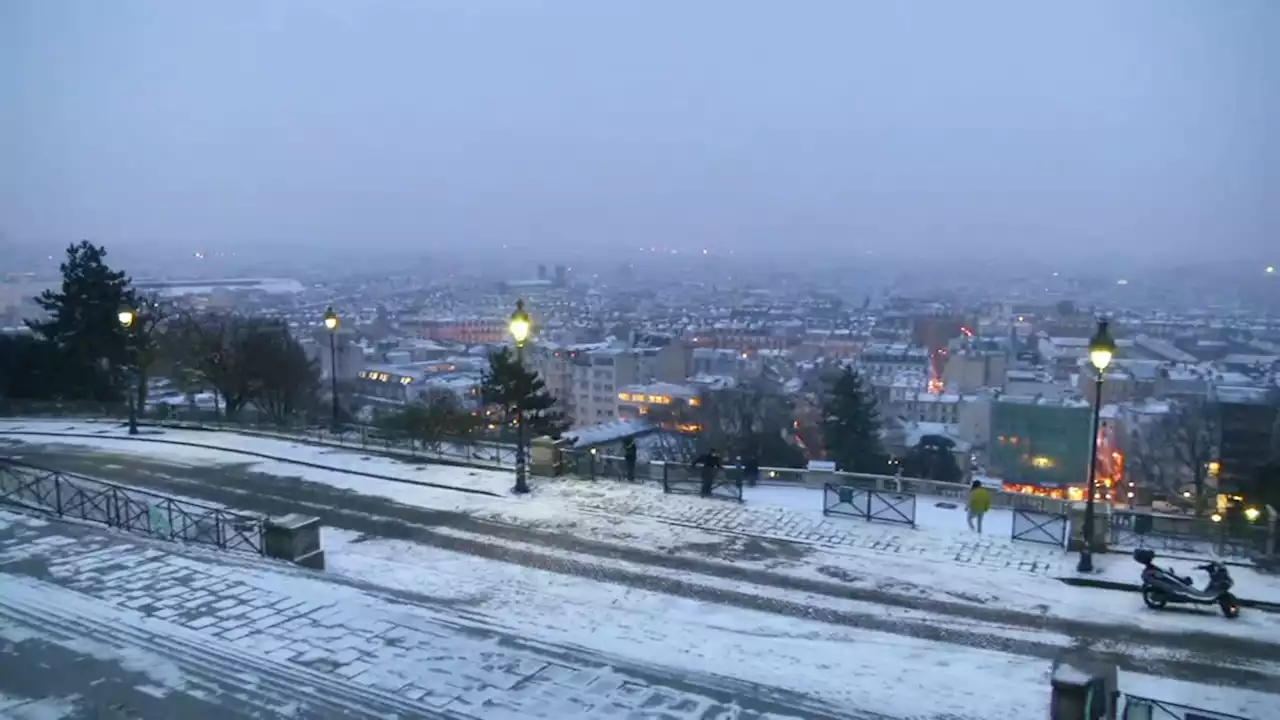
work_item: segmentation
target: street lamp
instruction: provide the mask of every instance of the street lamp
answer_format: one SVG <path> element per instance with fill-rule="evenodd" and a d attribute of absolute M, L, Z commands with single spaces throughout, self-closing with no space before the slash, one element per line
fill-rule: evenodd
<path fill-rule="evenodd" d="M 524 398 L 517 398 L 516 412 L 517 430 L 516 471 L 516 482 L 512 492 L 523 494 L 530 492 L 527 482 L 525 447 L 525 425 L 523 415 L 523 404 Z M 524 355 L 524 347 L 530 331 L 531 325 L 530 318 L 525 308 L 523 300 L 518 300 L 516 308 L 511 317 L 509 328 L 516 345 L 518 367 L 523 371 Z"/>
<path fill-rule="evenodd" d="M 329 340 L 331 359 L 330 371 L 331 379 L 332 410 L 331 425 L 331 431 L 336 434 L 339 430 L 339 406 L 337 382 L 336 347 L 336 333 L 341 322 L 331 305 L 326 310 L 323 321 L 325 327 L 329 334 Z"/>
<path fill-rule="evenodd" d="M 1093 572 L 1092 547 L 1094 540 L 1097 451 L 1102 393 L 1105 371 L 1114 356 L 1116 345 L 1109 331 L 1109 322 L 1105 319 L 1099 319 L 1096 331 L 1089 344 L 1089 358 L 1096 371 L 1095 378 L 1095 391 L 1086 503 L 1083 525 L 1084 537 L 1077 569 L 1080 572 Z"/>
<path fill-rule="evenodd" d="M 138 390 L 136 386 L 138 374 L 136 365 L 136 357 L 131 357 L 129 369 L 130 374 L 128 396 L 128 435 L 138 435 L 136 398 Z M 117 319 L 121 327 L 125 332 L 127 340 L 127 350 L 132 356 L 134 349 L 133 340 L 131 331 L 137 319 L 137 312 L 131 307 L 122 307 L 117 314 Z"/>

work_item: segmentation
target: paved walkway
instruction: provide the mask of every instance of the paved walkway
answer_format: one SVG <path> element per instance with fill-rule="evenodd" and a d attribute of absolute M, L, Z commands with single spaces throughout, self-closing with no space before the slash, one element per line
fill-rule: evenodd
<path fill-rule="evenodd" d="M 826 518 L 821 515 L 821 490 L 813 490 L 815 511 L 807 513 L 781 507 L 707 499 L 684 495 L 664 495 L 659 488 L 651 486 L 628 486 L 616 483 L 566 486 L 570 481 L 561 481 L 559 490 L 582 510 L 621 516 L 640 516 L 701 529 L 810 543 L 861 553 L 869 552 L 884 555 L 900 555 L 960 565 L 1012 570 L 1039 575 L 1058 576 L 1071 574 L 1073 567 L 1067 554 L 1058 547 L 1021 542 L 990 534 L 980 535 L 921 525 L 914 527 L 846 518 Z"/>
<path fill-rule="evenodd" d="M 0 628 L 9 644 L 0 646 L 0 678 L 12 677 L 34 657 L 64 665 L 73 653 L 116 666 L 96 698 L 89 678 L 100 672 L 45 673 L 16 688 L 0 680 L 0 694 L 20 689 L 27 698 L 45 699 L 77 695 L 121 705 L 121 717 L 222 717 L 246 715 L 324 717 L 559 718 L 660 718 L 672 720 L 696 718 L 832 717 L 828 712 L 792 709 L 811 705 L 801 697 L 783 708 L 775 692 L 760 688 L 759 700 L 727 680 L 724 687 L 696 685 L 683 678 L 656 678 L 652 669 L 605 668 L 564 651 L 535 647 L 495 631 L 453 624 L 444 609 L 393 600 L 373 589 L 325 581 L 323 576 L 285 566 L 127 537 L 108 531 L 0 513 Z"/>
<path fill-rule="evenodd" d="M 902 555 L 962 566 L 1012 570 L 1030 574 L 1056 577 L 1074 574 L 1074 564 L 1060 548 L 1028 542 L 1016 542 L 1007 537 L 993 534 L 979 535 L 921 524 L 914 528 L 886 523 L 874 523 L 852 518 L 825 518 L 820 514 L 821 492 L 813 489 L 815 512 L 809 513 L 767 505 L 711 500 L 688 495 L 665 495 L 654 484 L 632 485 L 608 480 L 588 481 L 564 477 L 558 480 L 536 479 L 539 502 L 559 500 L 567 504 L 566 515 L 578 510 L 624 517 L 636 516 L 707 530 L 818 544 L 857 554 Z M 292 460 L 304 457 L 309 464 L 317 461 L 315 454 L 280 441 L 278 458 Z M 225 443 L 208 442 L 209 449 L 226 450 Z M 77 429 L 70 425 L 51 432 L 73 433 Z M 106 434 L 119 434 L 118 427 Z M 52 438 L 35 441 L 50 442 Z"/>

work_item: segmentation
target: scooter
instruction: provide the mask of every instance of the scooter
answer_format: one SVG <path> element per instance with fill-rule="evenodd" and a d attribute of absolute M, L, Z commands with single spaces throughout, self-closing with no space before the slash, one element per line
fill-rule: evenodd
<path fill-rule="evenodd" d="M 1240 607 L 1238 599 L 1229 592 L 1234 583 L 1226 566 L 1216 561 L 1197 566 L 1197 570 L 1208 572 L 1209 582 L 1202 588 L 1195 588 L 1192 578 L 1179 576 L 1173 569 L 1164 569 L 1154 566 L 1155 553 L 1149 549 L 1138 549 L 1133 552 L 1134 560 L 1145 566 L 1142 572 L 1142 593 L 1145 604 L 1152 609 L 1162 609 L 1168 604 L 1217 605 L 1226 618 L 1238 617 Z"/>

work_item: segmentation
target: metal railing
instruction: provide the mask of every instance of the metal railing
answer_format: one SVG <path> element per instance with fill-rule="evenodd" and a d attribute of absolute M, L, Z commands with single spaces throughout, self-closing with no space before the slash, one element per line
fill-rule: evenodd
<path fill-rule="evenodd" d="M 1171 702 L 1122 693 L 1124 702 L 1120 720 L 1250 720 L 1246 717 L 1203 709 Z"/>
<path fill-rule="evenodd" d="M 915 493 L 884 491 L 876 489 L 845 484 L 826 484 L 823 489 L 823 514 L 828 515 L 860 518 L 870 521 L 881 521 L 915 526 L 916 498 Z"/>
<path fill-rule="evenodd" d="M 152 407 L 138 418 L 141 425 L 176 429 L 229 431 L 258 436 L 400 456 L 419 462 L 441 462 L 488 468 L 510 469 L 515 466 L 516 445 L 490 439 L 470 437 L 443 437 L 424 440 L 366 425 L 345 425 L 336 433 L 330 426 L 304 423 L 282 424 L 273 422 L 258 413 L 244 411 L 238 419 L 228 419 L 212 411 L 162 406 L 171 409 L 162 411 Z M 57 418 L 72 421 L 123 421 L 127 416 L 127 407 L 117 404 L 95 403 L 26 403 L 0 402 L 0 418 L 21 419 Z"/>
<path fill-rule="evenodd" d="M 1066 547 L 1070 519 L 1067 514 L 1040 512 L 1032 510 L 1014 509 L 1012 515 L 1011 540 L 1021 541 Z"/>
<path fill-rule="evenodd" d="M 701 495 L 706 485 L 701 475 L 702 469 L 685 466 L 663 465 L 662 491 L 668 494 Z M 743 481 L 741 473 L 721 471 L 714 472 L 705 496 L 734 500 L 739 502 L 743 501 Z"/>
<path fill-rule="evenodd" d="M 1228 521 L 1217 522 L 1205 517 L 1188 517 L 1119 510 L 1108 512 L 1108 541 L 1110 546 L 1146 548 L 1167 552 L 1192 553 L 1202 554 L 1211 552 L 1223 557 L 1257 558 L 1265 556 L 1272 543 L 1272 528 L 1263 524 L 1240 524 Z"/>
<path fill-rule="evenodd" d="M 47 469 L 6 458 L 0 458 L 0 504 L 63 517 L 92 522 L 172 541 L 182 541 L 213 546 L 227 550 L 263 554 L 263 519 L 77 475 Z"/>

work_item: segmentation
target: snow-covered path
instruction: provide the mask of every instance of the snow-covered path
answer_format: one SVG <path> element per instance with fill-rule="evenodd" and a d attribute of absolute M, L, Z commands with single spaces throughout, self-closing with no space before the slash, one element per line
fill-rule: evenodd
<path fill-rule="evenodd" d="M 1195 632 L 1252 640 L 1275 632 L 1275 617 L 1251 612 L 1235 624 L 1210 616 L 1157 615 L 1117 605 L 1117 598 L 1140 602 L 1134 594 L 1108 593 L 1070 588 L 1040 574 L 985 565 L 968 574 L 940 573 L 934 559 L 853 546 L 787 545 L 675 525 L 650 517 L 606 512 L 599 500 L 652 504 L 700 502 L 716 513 L 726 504 L 692 498 L 667 498 L 649 488 L 614 488 L 561 481 L 542 485 L 533 499 L 477 498 L 281 463 L 249 462 L 222 451 L 147 444 L 106 437 L 69 441 L 95 451 L 18 446 L 13 452 L 80 463 L 71 470 L 97 469 L 100 475 L 138 480 L 160 489 L 248 510 L 263 502 L 309 504 L 349 525 L 352 531 L 327 533 L 331 569 L 344 577 L 453 602 L 452 616 L 472 625 L 616 658 L 642 666 L 715 672 L 716 657 L 729 652 L 736 660 L 735 679 L 786 677 L 786 689 L 826 702 L 847 703 L 894 715 L 927 691 L 918 687 L 884 707 L 858 694 L 868 686 L 850 686 L 843 668 L 857 666 L 892 686 L 908 687 L 915 667 L 929 668 L 940 692 L 958 707 L 974 701 L 964 691 L 974 684 L 952 665 L 933 659 L 951 655 L 1027 686 L 1022 707 L 1041 691 L 1030 675 L 1019 681 L 1013 667 L 1035 667 L 1041 681 L 1048 666 L 1047 651 L 1075 643 L 1073 635 L 917 610 L 900 602 L 888 605 L 758 583 L 736 571 L 755 570 L 783 578 L 837 580 L 856 594 L 862 588 L 930 599 L 945 594 L 978 610 L 1030 606 L 1038 597 L 1052 616 L 1149 629 L 1184 637 L 1207 650 L 1217 642 Z M 1121 640 L 1103 647 L 1161 667 L 1176 668 L 1195 652 L 1136 647 Z M 727 572 L 695 572 L 636 562 L 620 552 L 628 549 L 721 565 Z M 468 517 L 498 517 L 526 527 L 570 531 L 573 535 L 491 533 L 488 526 L 456 521 Z M 1222 673 L 1262 678 L 1280 675 L 1275 662 L 1222 658 Z M 879 655 L 864 662 L 848 646 L 863 642 L 883 655 L 910 655 L 913 663 L 893 669 Z M 397 537 L 426 531 L 437 545 L 359 537 L 388 530 Z M 699 599 L 651 589 L 673 583 L 699 588 Z M 371 457 L 383 472 L 422 473 L 422 469 Z M 774 608 L 760 612 L 726 597 L 752 595 Z M 803 514 L 777 500 L 759 513 Z M 463 480 L 484 471 L 431 467 Z M 810 608 L 814 618 L 778 611 L 778 606 Z M 617 583 L 618 572 L 646 578 L 642 583 Z M 568 545 L 533 545 L 549 538 L 567 538 Z M 442 548 L 472 548 L 480 556 L 460 554 Z M 514 556 L 533 553 L 534 563 L 513 562 Z M 600 544 L 620 549 L 601 554 Z M 1130 631 L 1107 631 L 1118 639 Z M 379 498 L 390 495 L 404 506 Z"/>
<path fill-rule="evenodd" d="M 1074 558 L 1055 548 L 1013 541 L 995 532 L 1003 519 L 997 510 L 981 537 L 964 526 L 963 512 L 920 499 L 918 528 L 822 516 L 820 491 L 797 488 L 754 488 L 743 506 L 686 496 L 664 496 L 657 488 L 614 483 L 537 479 L 534 497 L 478 497 L 279 462 L 240 457 L 218 449 L 129 441 L 113 427 L 31 423 L 25 425 L 64 432 L 95 429 L 100 435 L 64 439 L 69 444 L 123 454 L 102 470 L 127 479 L 122 463 L 136 456 L 195 469 L 249 461 L 253 471 L 273 476 L 302 477 L 305 481 L 423 508 L 453 512 L 679 556 L 710 557 L 808 580 L 838 581 L 857 591 L 879 591 L 1070 618 L 1129 624 L 1156 629 L 1187 630 L 1280 640 L 1280 617 L 1249 613 L 1244 623 L 1226 624 L 1212 617 L 1152 614 L 1135 605 L 1136 596 L 1066 586 L 1053 578 L 1074 575 Z M 294 460 L 397 477 L 500 491 L 511 483 L 509 473 L 445 466 L 424 466 L 271 440 L 248 438 L 248 450 Z M 1238 568 L 1235 573 L 1239 596 L 1280 602 L 1280 581 Z M 1133 582 L 1139 568 L 1124 555 L 1097 557 L 1104 578 Z M 166 431 L 163 439 L 239 446 L 241 438 L 225 433 Z M 744 552 L 761 538 L 773 551 Z M 53 438 L 26 437 L 27 442 L 50 442 Z M 778 540 L 798 549 L 793 551 L 769 540 Z M 0 435 L 14 426 L 0 424 Z M 171 486 L 165 492 L 184 493 Z"/>

